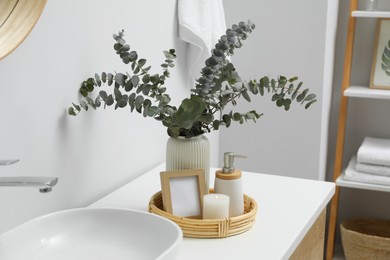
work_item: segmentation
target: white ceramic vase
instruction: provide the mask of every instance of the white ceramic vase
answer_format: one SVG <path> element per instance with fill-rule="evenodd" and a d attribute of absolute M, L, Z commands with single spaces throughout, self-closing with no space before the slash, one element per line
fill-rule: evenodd
<path fill-rule="evenodd" d="M 210 157 L 210 145 L 209 141 L 207 137 L 203 135 L 199 135 L 191 138 L 187 138 L 181 137 L 173 138 L 171 137 L 168 139 L 166 153 L 166 170 L 168 171 L 190 169 L 204 169 L 206 184 L 206 190 L 209 191 Z"/>

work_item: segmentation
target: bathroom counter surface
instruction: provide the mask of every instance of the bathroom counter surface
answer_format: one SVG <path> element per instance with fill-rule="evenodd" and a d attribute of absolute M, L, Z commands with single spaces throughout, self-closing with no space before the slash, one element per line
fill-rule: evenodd
<path fill-rule="evenodd" d="M 244 192 L 256 200 L 258 204 L 258 209 L 256 221 L 251 230 L 239 235 L 221 239 L 200 239 L 184 238 L 178 257 L 179 260 L 208 259 L 288 259 L 292 254 L 306 234 L 320 215 L 334 194 L 335 188 L 334 183 L 247 172 L 243 172 L 243 180 Z M 150 197 L 161 189 L 160 184 L 159 172 L 165 169 L 166 165 L 162 164 L 92 204 L 88 207 L 115 207 L 136 209 L 147 211 Z M 211 177 L 210 183 L 214 183 L 214 174 Z M 212 168 L 211 173 L 215 173 L 216 168 Z"/>

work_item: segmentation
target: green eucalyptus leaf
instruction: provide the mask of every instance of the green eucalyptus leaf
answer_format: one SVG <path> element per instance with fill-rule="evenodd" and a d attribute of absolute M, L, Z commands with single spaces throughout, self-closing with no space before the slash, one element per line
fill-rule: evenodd
<path fill-rule="evenodd" d="M 136 97 L 136 95 L 137 94 L 133 93 L 129 95 L 129 97 L 128 101 L 130 102 L 134 102 Z"/>
<path fill-rule="evenodd" d="M 145 99 L 143 103 L 143 106 L 146 107 L 150 107 L 152 105 L 152 101 L 151 103 L 150 99 Z"/>
<path fill-rule="evenodd" d="M 120 90 L 118 88 L 114 88 L 114 94 L 115 100 L 119 100 L 120 99 L 122 95 Z"/>
<path fill-rule="evenodd" d="M 153 83 L 157 83 L 159 80 L 159 75 L 157 74 L 150 76 L 149 80 Z"/>
<path fill-rule="evenodd" d="M 114 77 L 112 73 L 108 73 L 107 76 L 107 82 L 109 86 L 111 86 L 113 82 L 113 79 Z"/>
<path fill-rule="evenodd" d="M 176 114 L 176 118 L 175 122 L 178 126 L 186 129 L 190 129 L 192 127 L 193 123 L 197 121 L 201 116 L 203 112 L 206 107 L 206 105 L 202 99 L 198 97 L 194 96 L 190 98 L 184 99 L 178 109 Z"/>
<path fill-rule="evenodd" d="M 146 59 L 139 59 L 138 64 L 139 67 L 143 67 L 141 66 L 145 65 L 146 61 Z"/>
<path fill-rule="evenodd" d="M 130 92 L 133 88 L 133 84 L 131 80 L 127 80 L 125 84 L 125 90 L 126 92 Z"/>
<path fill-rule="evenodd" d="M 110 94 L 111 95 L 107 96 L 106 100 L 104 100 L 106 105 L 110 106 L 114 103 L 114 99 L 112 95 Z"/>
<path fill-rule="evenodd" d="M 122 46 L 121 50 L 122 52 L 126 52 L 130 50 L 130 46 L 127 44 L 126 44 Z"/>
<path fill-rule="evenodd" d="M 135 102 L 135 106 L 137 110 L 141 108 L 143 104 L 144 100 L 144 97 L 139 95 L 139 96 L 136 97 Z"/>
<path fill-rule="evenodd" d="M 80 104 L 81 107 L 86 111 L 88 111 L 88 106 L 86 102 L 85 101 L 81 101 Z"/>
<path fill-rule="evenodd" d="M 159 94 L 161 94 L 165 92 L 166 90 L 167 92 L 167 88 L 159 88 L 158 91 Z"/>
<path fill-rule="evenodd" d="M 299 102 L 304 101 L 305 98 L 308 91 L 308 89 L 306 89 L 299 95 L 298 95 L 296 99 L 298 103 Z"/>
<path fill-rule="evenodd" d="M 102 84 L 99 74 L 95 73 L 94 77 L 95 75 L 95 80 L 98 86 L 100 87 Z"/>
<path fill-rule="evenodd" d="M 317 101 L 318 100 L 314 99 L 310 101 L 305 105 L 305 109 L 308 109 L 311 105 Z"/>
<path fill-rule="evenodd" d="M 271 87 L 273 91 L 275 91 L 276 85 L 276 80 L 275 79 L 271 79 Z"/>
<path fill-rule="evenodd" d="M 316 95 L 314 94 L 310 94 L 306 96 L 304 100 L 305 101 L 309 101 L 316 98 Z"/>
<path fill-rule="evenodd" d="M 299 93 L 297 90 L 295 90 L 292 95 L 291 97 L 293 101 L 295 98 L 296 98 Z"/>
<path fill-rule="evenodd" d="M 102 72 L 101 79 L 105 84 L 107 80 L 107 74 L 104 72 Z"/>
<path fill-rule="evenodd" d="M 245 90 L 242 92 L 241 93 L 243 97 L 246 101 L 251 102 L 251 98 L 250 97 L 248 94 L 247 90 Z"/>
<path fill-rule="evenodd" d="M 123 86 L 125 86 L 125 81 L 127 77 L 127 76 L 121 73 L 117 73 L 116 75 L 115 73 L 115 81 L 118 85 Z"/>
<path fill-rule="evenodd" d="M 289 82 L 293 82 L 299 79 L 297 78 L 299 77 L 295 76 L 293 77 L 288 80 Z"/>
<path fill-rule="evenodd" d="M 158 108 L 159 107 L 154 106 L 150 106 L 149 108 L 148 106 L 148 111 L 147 116 L 152 117 L 153 117 L 157 114 Z"/>
<path fill-rule="evenodd" d="M 87 97 L 88 95 L 88 89 L 87 91 L 86 86 L 85 88 L 84 86 L 80 88 L 79 91 L 79 92 L 83 97 Z"/>
<path fill-rule="evenodd" d="M 76 116 L 77 114 L 75 112 L 73 107 L 69 107 L 68 110 L 68 115 Z"/>
<path fill-rule="evenodd" d="M 219 62 L 216 58 L 212 56 L 213 57 L 211 57 L 206 61 L 206 65 L 207 63 L 211 66 L 214 66 L 219 64 Z"/>
<path fill-rule="evenodd" d="M 76 103 L 72 103 L 73 107 L 79 112 L 81 110 L 80 106 L 75 104 Z"/>
<path fill-rule="evenodd" d="M 292 100 L 294 100 L 297 96 L 299 94 L 299 90 L 301 87 L 303 83 L 301 81 L 297 86 L 295 90 L 292 95 Z M 299 100 L 298 102 L 300 102 Z"/>
<path fill-rule="evenodd" d="M 237 112 L 233 114 L 233 120 L 238 121 L 242 119 L 242 115 L 239 113 Z"/>
<path fill-rule="evenodd" d="M 221 123 L 222 122 L 218 120 L 214 120 L 213 122 L 213 126 L 214 130 L 218 130 Z"/>
<path fill-rule="evenodd" d="M 119 50 L 121 48 L 122 44 L 118 43 L 115 43 L 114 45 L 114 49 L 117 50 Z M 114 39 L 118 39 L 116 37 L 118 36 L 114 35 Z"/>
<path fill-rule="evenodd" d="M 130 61 L 133 62 L 135 62 L 137 60 L 138 56 L 137 52 L 136 51 L 132 51 L 128 54 L 130 55 L 128 56 Z"/>
<path fill-rule="evenodd" d="M 151 85 L 149 84 L 144 84 L 142 89 L 142 93 L 145 95 L 149 95 L 150 89 L 151 89 Z"/>
<path fill-rule="evenodd" d="M 264 96 L 264 85 L 263 85 L 259 83 L 258 88 L 259 92 L 261 96 Z"/>
<path fill-rule="evenodd" d="M 140 81 L 140 80 L 139 76 L 135 75 L 133 75 L 133 78 L 132 76 L 131 81 L 133 85 L 133 87 L 137 87 Z"/>
<path fill-rule="evenodd" d="M 105 101 L 107 99 L 107 95 L 106 91 L 103 91 L 103 90 L 99 92 L 100 97 Z"/>
<path fill-rule="evenodd" d="M 143 112 L 144 113 L 142 113 L 144 117 L 147 117 L 149 113 L 149 107 L 144 107 Z"/>
<path fill-rule="evenodd" d="M 88 92 L 92 92 L 94 89 L 94 85 L 91 80 L 87 80 L 89 81 L 85 81 L 85 84 L 83 84 L 84 89 Z"/>
<path fill-rule="evenodd" d="M 95 100 L 95 107 L 100 107 L 101 105 L 100 96 L 97 96 Z"/>
<path fill-rule="evenodd" d="M 284 109 L 287 111 L 289 110 L 291 105 L 292 101 L 291 99 L 285 99 L 283 102 Z"/>
<path fill-rule="evenodd" d="M 224 122 L 226 127 L 229 127 L 231 123 L 231 115 L 227 114 L 224 114 L 222 117 L 223 122 Z"/>
<path fill-rule="evenodd" d="M 180 128 L 176 127 L 168 127 L 168 135 L 172 137 L 178 137 L 180 134 Z"/>
<path fill-rule="evenodd" d="M 86 102 L 87 100 L 88 105 L 94 109 L 96 109 L 94 102 L 90 97 L 86 97 Z"/>
<path fill-rule="evenodd" d="M 126 52 L 127 56 L 126 54 L 123 58 L 122 56 L 122 60 L 125 64 L 129 64 L 131 62 L 130 55 L 127 53 Z"/>
<path fill-rule="evenodd" d="M 122 95 L 117 101 L 116 107 L 123 108 L 127 106 L 128 102 L 128 96 L 126 95 Z"/>
<path fill-rule="evenodd" d="M 142 78 L 142 81 L 145 83 L 149 83 L 150 79 L 150 75 L 149 74 L 145 74 Z"/>
<path fill-rule="evenodd" d="M 287 93 L 290 94 L 292 94 L 294 90 L 294 85 L 291 83 L 288 88 L 288 89 Z"/>

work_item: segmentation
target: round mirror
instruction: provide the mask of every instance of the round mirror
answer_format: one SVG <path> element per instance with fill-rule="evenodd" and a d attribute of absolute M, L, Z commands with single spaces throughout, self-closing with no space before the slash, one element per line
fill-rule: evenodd
<path fill-rule="evenodd" d="M 4 58 L 19 46 L 31 31 L 38 20 L 43 10 L 47 0 L 0 0 L 0 59 Z"/>

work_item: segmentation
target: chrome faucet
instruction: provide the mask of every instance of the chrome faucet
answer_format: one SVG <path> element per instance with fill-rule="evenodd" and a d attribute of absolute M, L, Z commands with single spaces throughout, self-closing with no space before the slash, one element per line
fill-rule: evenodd
<path fill-rule="evenodd" d="M 12 186 L 21 187 L 34 187 L 38 188 L 40 192 L 45 193 L 49 192 L 53 189 L 51 188 L 56 185 L 58 181 L 58 177 L 0 177 L 0 186 L 6 186 L 8 187 Z M 19 158 L 14 160 L 0 160 L 0 165 L 10 165 L 19 162 Z"/>

